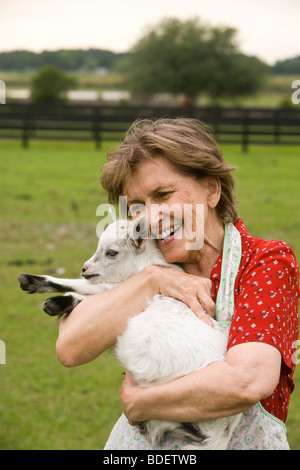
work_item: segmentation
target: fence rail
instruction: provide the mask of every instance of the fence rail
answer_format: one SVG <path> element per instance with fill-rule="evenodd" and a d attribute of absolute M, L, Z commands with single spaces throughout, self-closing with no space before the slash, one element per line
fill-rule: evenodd
<path fill-rule="evenodd" d="M 32 139 L 93 140 L 98 148 L 102 140 L 121 140 L 132 122 L 138 118 L 183 117 L 196 118 L 208 125 L 213 131 L 218 142 L 223 143 L 239 143 L 246 152 L 249 145 L 256 143 L 261 144 L 300 144 L 300 108 L 277 109 L 253 108 L 190 107 L 192 108 L 156 106 L 115 106 L 62 104 L 58 105 L 30 104 L 8 104 L 0 106 L 0 138 L 21 139 L 23 147 L 27 147 Z"/>

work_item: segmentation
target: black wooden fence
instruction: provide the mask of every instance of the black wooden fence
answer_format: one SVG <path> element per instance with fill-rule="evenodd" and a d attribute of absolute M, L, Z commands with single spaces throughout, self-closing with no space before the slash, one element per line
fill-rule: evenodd
<path fill-rule="evenodd" d="M 81 105 L 69 104 L 53 105 L 31 104 L 6 104 L 0 106 L 0 138 L 21 139 L 23 147 L 28 147 L 30 139 L 94 140 L 98 148 L 103 140 L 121 140 L 132 122 L 140 118 L 156 119 L 162 117 L 190 117 L 198 119 L 211 127 L 218 142 L 223 143 L 239 143 L 245 151 L 250 144 L 300 144 L 300 107 L 282 109 L 248 108 L 193 107 L 189 108 L 159 106 L 129 106 Z"/>

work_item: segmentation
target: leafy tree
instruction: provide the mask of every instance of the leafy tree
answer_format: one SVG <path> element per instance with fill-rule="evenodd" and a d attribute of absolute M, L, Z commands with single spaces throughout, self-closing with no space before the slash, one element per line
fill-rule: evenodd
<path fill-rule="evenodd" d="M 220 97 L 227 97 L 233 99 L 239 96 L 252 95 L 259 89 L 263 82 L 267 71 L 268 71 L 268 66 L 260 61 L 258 58 L 244 55 L 240 53 L 236 53 L 224 59 L 220 57 L 218 61 L 215 65 L 215 70 L 210 71 L 212 78 L 207 85 L 207 92 L 213 101 L 217 102 Z"/>
<path fill-rule="evenodd" d="M 69 90 L 69 89 L 75 85 L 74 79 L 65 75 L 61 72 L 55 67 L 51 65 L 42 68 L 34 78 L 32 82 L 31 97 L 33 101 L 38 102 L 49 103 L 58 102 L 63 100 L 62 94 Z"/>
<path fill-rule="evenodd" d="M 288 75 L 295 74 L 300 74 L 300 56 L 296 56 L 298 57 L 290 58 L 285 60 L 279 61 L 276 62 L 272 70 L 274 74 L 283 74 Z"/>
<path fill-rule="evenodd" d="M 174 94 L 184 93 L 190 102 L 194 102 L 200 93 L 206 93 L 215 101 L 224 96 L 234 96 L 253 93 L 259 85 L 260 79 L 268 67 L 255 58 L 248 57 L 240 53 L 235 39 L 236 30 L 232 28 L 210 28 L 202 24 L 196 19 L 183 22 L 177 19 L 167 19 L 148 31 L 136 44 L 128 57 L 127 73 L 131 89 L 137 93 L 150 94 L 168 92 Z"/>

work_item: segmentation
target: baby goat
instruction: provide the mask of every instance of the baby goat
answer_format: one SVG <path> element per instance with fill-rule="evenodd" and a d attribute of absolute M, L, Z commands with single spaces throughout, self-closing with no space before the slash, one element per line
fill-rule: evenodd
<path fill-rule="evenodd" d="M 212 328 L 198 318 L 187 305 L 173 298 L 156 295 L 143 312 L 129 320 L 126 330 L 118 338 L 114 348 L 114 353 L 123 367 L 128 370 L 137 384 L 142 387 L 168 382 L 194 371 L 202 368 L 213 362 L 224 360 L 227 346 L 227 336 L 222 327 L 215 320 Z M 139 271 L 150 265 L 157 264 L 170 267 L 163 257 L 154 240 L 148 239 L 148 220 L 143 217 L 137 221 L 118 220 L 111 224 L 101 235 L 97 250 L 91 259 L 84 264 L 82 271 L 83 279 L 60 279 L 49 276 L 37 276 L 23 274 L 19 277 L 20 287 L 30 293 L 41 292 L 62 292 L 66 295 L 53 297 L 45 300 L 44 309 L 49 315 L 69 314 L 77 304 L 87 296 L 110 289 Z M 154 447 L 162 444 L 166 438 L 174 437 L 186 443 L 185 449 L 205 450 L 226 448 L 233 431 L 240 419 L 240 414 L 230 417 L 195 423 L 182 423 L 154 420 L 140 423 L 140 429 Z"/>

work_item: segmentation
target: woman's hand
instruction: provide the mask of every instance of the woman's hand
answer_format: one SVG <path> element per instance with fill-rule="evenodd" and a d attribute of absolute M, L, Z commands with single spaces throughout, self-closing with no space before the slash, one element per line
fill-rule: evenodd
<path fill-rule="evenodd" d="M 132 378 L 129 372 L 126 371 L 124 380 L 119 391 L 119 393 L 122 405 L 123 411 L 128 420 L 128 421 L 131 426 L 134 426 L 138 424 L 138 421 L 136 421 L 131 417 L 134 412 L 134 404 L 135 404 L 138 392 L 142 390 L 138 388 L 136 383 Z"/>
<path fill-rule="evenodd" d="M 153 288 L 156 293 L 175 298 L 187 304 L 200 319 L 212 326 L 212 323 L 210 317 L 214 317 L 215 311 L 215 305 L 212 299 L 212 283 L 210 279 L 191 275 L 175 269 L 158 266 L 155 265 L 145 268 L 150 271 L 152 275 Z"/>

